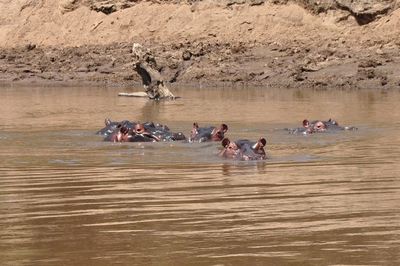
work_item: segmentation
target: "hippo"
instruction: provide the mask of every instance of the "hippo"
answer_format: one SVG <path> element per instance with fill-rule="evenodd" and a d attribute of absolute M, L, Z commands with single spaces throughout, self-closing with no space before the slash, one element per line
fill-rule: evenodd
<path fill-rule="evenodd" d="M 106 118 L 105 123 L 105 127 L 96 133 L 105 136 L 104 140 L 114 142 L 151 142 L 166 141 L 170 141 L 187 140 L 183 133 L 179 132 L 177 133 L 171 132 L 167 126 L 150 122 L 143 123 L 137 122 L 131 122 L 127 120 L 120 122 L 113 122 Z"/>
<path fill-rule="evenodd" d="M 133 123 L 127 120 L 124 120 L 120 122 L 114 122 L 112 121 L 108 118 L 106 118 L 105 121 L 105 127 L 96 132 L 97 135 L 108 136 L 112 134 L 115 130 L 123 125 L 124 125 L 129 128 L 131 128 L 133 127 L 135 123 Z"/>
<path fill-rule="evenodd" d="M 336 120 L 330 119 L 326 121 L 319 120 L 315 120 L 310 122 L 308 119 L 304 119 L 302 123 L 304 127 L 287 129 L 288 130 L 290 134 L 304 134 L 304 135 L 316 133 L 330 132 L 334 131 L 349 130 L 357 130 L 357 128 L 356 127 L 348 126 L 342 127 L 344 126 L 339 126 L 338 122 Z"/>
<path fill-rule="evenodd" d="M 186 139 L 185 135 L 181 132 L 172 132 L 168 127 L 168 126 L 160 124 L 155 124 L 152 122 L 148 122 L 143 124 L 144 127 L 146 131 L 157 138 L 161 141 L 175 141 L 186 140 Z"/>
<path fill-rule="evenodd" d="M 188 138 L 189 142 L 197 142 L 216 141 L 220 141 L 224 139 L 224 135 L 227 131 L 229 127 L 225 124 L 221 124 L 219 128 L 217 128 L 213 126 L 203 127 L 199 127 L 198 123 L 195 122 L 191 131 L 189 139 Z"/>
<path fill-rule="evenodd" d="M 224 138 L 221 143 L 224 148 L 218 155 L 224 158 L 238 160 L 243 160 L 247 161 L 252 160 L 263 160 L 267 159 L 266 153 L 264 149 L 266 142 L 266 138 L 261 138 L 257 141 L 251 141 L 246 139 L 238 140 L 234 142 L 230 141 L 228 138 Z"/>
<path fill-rule="evenodd" d="M 140 125 L 140 123 L 136 124 L 132 131 L 132 136 L 130 140 L 132 142 L 159 142 L 186 140 L 186 138 L 183 133 L 179 132 L 177 133 L 171 132 L 167 126 L 159 124 L 155 124 L 152 122 L 148 122 Z"/>

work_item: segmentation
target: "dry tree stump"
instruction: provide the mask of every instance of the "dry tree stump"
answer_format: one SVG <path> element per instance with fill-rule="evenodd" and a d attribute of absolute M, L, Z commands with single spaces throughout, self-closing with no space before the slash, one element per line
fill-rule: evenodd
<path fill-rule="evenodd" d="M 172 92 L 168 88 L 165 81 L 161 74 L 158 70 L 158 67 L 154 56 L 149 49 L 147 49 L 138 43 L 134 43 L 132 48 L 133 60 L 133 69 L 141 76 L 145 92 L 149 98 L 157 100 L 162 99 L 174 99 L 176 98 Z"/>

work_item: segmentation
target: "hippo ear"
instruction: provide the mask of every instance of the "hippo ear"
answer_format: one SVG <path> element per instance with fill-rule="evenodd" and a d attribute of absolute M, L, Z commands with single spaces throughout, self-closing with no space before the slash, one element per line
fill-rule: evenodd
<path fill-rule="evenodd" d="M 267 142 L 265 138 L 260 138 L 260 140 L 259 140 L 262 145 L 265 146 Z"/>
<path fill-rule="evenodd" d="M 302 123 L 304 127 L 308 126 L 309 125 L 309 121 L 306 119 L 304 119 Z"/>
<path fill-rule="evenodd" d="M 225 124 L 221 124 L 221 128 L 225 133 L 228 129 L 228 126 Z"/>
<path fill-rule="evenodd" d="M 230 144 L 230 140 L 228 138 L 224 138 L 221 143 L 223 147 L 226 147 Z"/>
<path fill-rule="evenodd" d="M 111 124 L 111 120 L 108 118 L 106 118 L 105 121 L 105 126 L 109 126 Z"/>
<path fill-rule="evenodd" d="M 198 123 L 196 122 L 193 123 L 193 128 L 197 128 L 195 129 L 199 128 Z"/>

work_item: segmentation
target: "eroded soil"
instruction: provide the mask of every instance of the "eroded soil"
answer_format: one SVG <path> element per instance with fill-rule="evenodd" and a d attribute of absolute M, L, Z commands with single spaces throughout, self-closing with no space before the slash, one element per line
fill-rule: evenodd
<path fill-rule="evenodd" d="M 164 78 L 172 84 L 200 86 L 275 86 L 293 88 L 305 87 L 328 88 L 400 88 L 400 12 L 395 1 L 383 1 L 388 5 L 365 7 L 363 12 L 355 13 L 358 7 L 337 8 L 339 1 L 328 1 L 321 8 L 299 1 L 295 4 L 277 0 L 278 4 L 267 1 L 233 1 L 221 2 L 205 1 L 156 3 L 152 1 L 140 1 L 124 5 L 121 1 L 98 2 L 96 6 L 89 1 L 62 1 L 56 7 L 46 0 L 42 0 L 41 5 L 20 1 L 5 7 L 5 13 L 1 17 L 0 37 L 4 40 L 0 48 L 0 79 L 1 83 L 53 84 L 68 85 L 87 84 L 132 87 L 140 84 L 140 78 L 132 69 L 131 47 L 134 42 L 139 42 L 153 51 Z M 361 26 L 357 15 L 373 19 Z M 5 15 L 20 15 L 13 20 Z M 367 11 L 375 15 L 364 16 Z"/>

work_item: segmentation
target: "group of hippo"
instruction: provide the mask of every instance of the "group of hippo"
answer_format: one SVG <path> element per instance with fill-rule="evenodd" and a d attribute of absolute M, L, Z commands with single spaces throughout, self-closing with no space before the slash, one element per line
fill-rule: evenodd
<path fill-rule="evenodd" d="M 182 132 L 172 132 L 166 125 L 150 122 L 143 123 L 137 122 L 133 122 L 126 120 L 116 123 L 106 118 L 104 127 L 96 133 L 103 136 L 105 141 L 116 142 L 158 142 L 179 141 L 196 142 L 219 141 L 221 142 L 223 149 L 219 151 L 218 156 L 229 159 L 238 160 L 264 160 L 268 158 L 264 149 L 266 145 L 266 139 L 262 137 L 256 141 L 252 141 L 245 139 L 234 141 L 225 138 L 225 134 L 228 130 L 227 124 L 222 124 L 218 127 L 211 126 L 205 127 L 199 127 L 198 123 L 194 123 L 188 139 Z M 285 129 L 292 134 L 309 134 L 341 130 L 355 130 L 358 128 L 352 127 L 342 127 L 334 120 L 330 119 L 326 121 L 319 120 L 311 121 L 304 119 L 302 127 L 297 128 Z"/>

